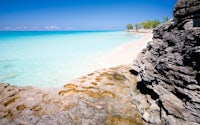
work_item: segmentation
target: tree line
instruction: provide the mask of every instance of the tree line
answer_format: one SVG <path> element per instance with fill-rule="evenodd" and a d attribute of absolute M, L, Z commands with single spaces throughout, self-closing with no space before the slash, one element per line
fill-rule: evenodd
<path fill-rule="evenodd" d="M 135 25 L 129 24 L 127 24 L 127 29 L 130 30 L 132 30 L 135 26 L 136 31 L 139 29 L 143 28 L 146 29 L 151 29 L 156 27 L 160 24 L 168 21 L 169 19 L 169 17 L 165 17 L 164 16 L 163 21 L 157 20 L 158 19 L 152 20 L 147 20 L 143 22 L 134 24 Z"/>

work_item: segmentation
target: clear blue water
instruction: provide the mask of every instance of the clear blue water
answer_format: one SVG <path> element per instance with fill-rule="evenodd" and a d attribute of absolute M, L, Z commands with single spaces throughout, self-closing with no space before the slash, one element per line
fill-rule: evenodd
<path fill-rule="evenodd" d="M 100 68 L 102 68 L 98 61 L 98 59 L 115 48 L 123 44 L 131 41 L 139 37 L 126 32 L 118 31 L 26 31 L 14 32 L 9 32 L 0 32 L 0 82 L 4 82 L 9 83 L 13 85 L 24 86 L 30 85 L 38 87 L 59 87 L 65 84 L 71 80 Z"/>

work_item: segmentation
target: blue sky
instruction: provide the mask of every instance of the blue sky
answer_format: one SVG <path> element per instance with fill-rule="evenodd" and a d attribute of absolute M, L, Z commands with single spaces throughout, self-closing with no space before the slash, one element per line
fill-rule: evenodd
<path fill-rule="evenodd" d="M 99 30 L 107 29 L 111 29 L 118 30 L 125 29 L 128 23 L 136 23 L 150 19 L 161 19 L 165 16 L 172 18 L 173 14 L 173 10 L 176 0 L 0 0 L 0 30 L 88 30 L 101 29 Z"/>

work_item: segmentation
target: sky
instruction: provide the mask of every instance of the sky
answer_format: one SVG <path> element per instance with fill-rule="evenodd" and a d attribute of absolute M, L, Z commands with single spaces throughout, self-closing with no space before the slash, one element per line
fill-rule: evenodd
<path fill-rule="evenodd" d="M 120 30 L 125 29 L 128 23 L 134 24 L 151 19 L 151 20 L 156 19 L 162 20 L 162 18 L 167 16 L 171 18 L 173 17 L 174 6 L 177 0 L 0 0 L 0 30 Z"/>

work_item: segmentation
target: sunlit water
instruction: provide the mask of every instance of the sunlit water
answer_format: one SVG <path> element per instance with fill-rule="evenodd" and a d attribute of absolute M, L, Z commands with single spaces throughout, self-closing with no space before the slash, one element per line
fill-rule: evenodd
<path fill-rule="evenodd" d="M 46 32 L 36 31 L 29 31 L 27 32 L 0 32 L 0 82 L 4 82 L 9 83 L 13 85 L 24 86 L 30 85 L 38 87 L 59 87 L 65 84 L 71 80 L 88 73 L 98 69 L 103 68 L 99 61 L 100 58 L 108 53 L 117 47 L 123 44 L 131 41 L 139 37 L 129 33 L 120 31 L 50 31 Z"/>

